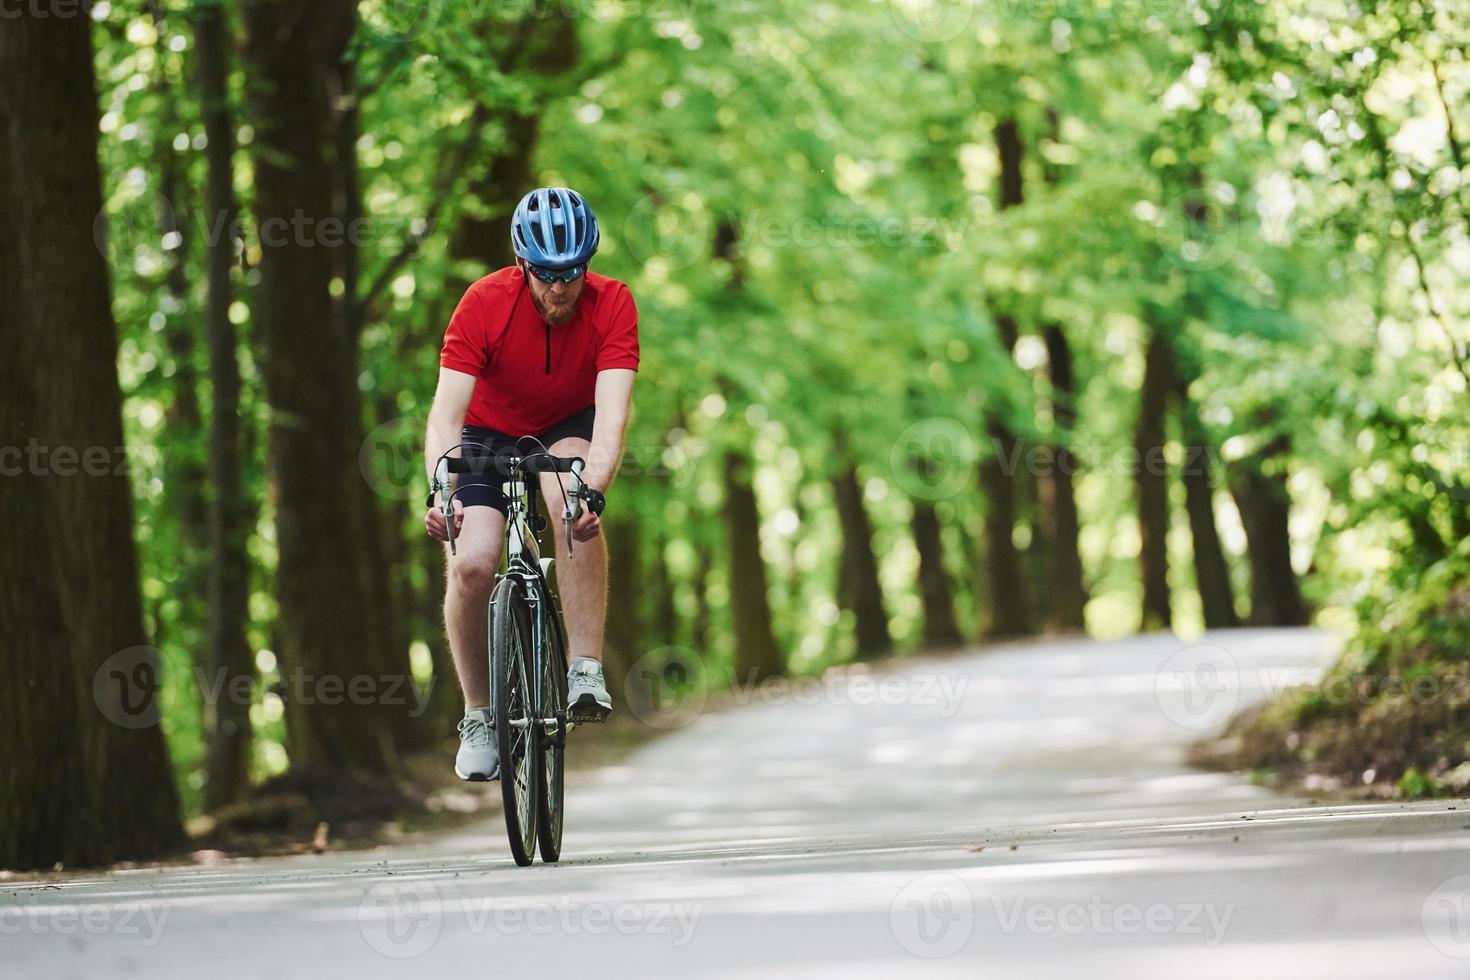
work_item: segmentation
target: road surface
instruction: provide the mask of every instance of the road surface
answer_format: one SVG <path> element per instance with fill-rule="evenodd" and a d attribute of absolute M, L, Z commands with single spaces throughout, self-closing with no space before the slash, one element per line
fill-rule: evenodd
<path fill-rule="evenodd" d="M 43 978 L 389 978 L 438 976 L 767 978 L 780 975 L 886 980 L 914 972 L 953 977 L 1425 978 L 1470 976 L 1470 805 L 1317 806 L 1183 765 L 1183 748 L 1242 704 L 1268 697 L 1326 667 L 1336 652 L 1329 636 L 1313 631 L 1235 631 L 1188 642 L 1160 636 L 1111 643 L 1055 642 L 906 663 L 892 675 L 848 674 L 824 684 L 739 693 L 739 705 L 699 711 L 697 701 L 665 706 L 659 721 L 689 723 L 613 768 L 584 776 L 570 790 L 564 863 L 518 870 L 510 861 L 498 817 L 453 835 L 372 852 L 233 862 L 218 867 L 127 871 L 0 889 L 0 957 L 8 976 Z"/>

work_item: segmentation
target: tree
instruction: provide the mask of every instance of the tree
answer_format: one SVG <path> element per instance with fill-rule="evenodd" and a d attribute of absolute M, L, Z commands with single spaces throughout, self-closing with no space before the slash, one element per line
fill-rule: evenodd
<path fill-rule="evenodd" d="M 988 588 L 991 619 L 989 634 L 999 639 L 1033 632 L 1021 553 L 1013 540 L 1019 512 L 1018 497 L 1023 475 L 1017 464 L 1024 449 L 1008 417 L 1013 406 L 1003 405 L 989 412 L 986 424 L 992 451 L 980 466 L 980 485 L 985 501 L 985 578 Z M 994 135 L 1000 167 L 998 200 L 1000 209 L 1018 207 L 1024 203 L 1022 165 L 1024 145 L 1016 119 L 1006 117 L 996 127 Z M 1019 327 L 1014 316 L 1002 310 L 993 315 L 1000 344 L 1009 361 L 1019 337 Z"/>
<path fill-rule="evenodd" d="M 367 566 L 377 557 L 369 543 L 374 503 L 357 465 L 363 436 L 362 405 L 357 383 L 357 340 L 333 314 L 331 287 L 335 263 L 324 223 L 334 218 L 334 122 L 332 98 L 339 66 L 356 22 L 353 0 L 324 0 L 304 6 L 279 0 L 250 0 L 244 7 L 247 40 L 245 58 L 255 136 L 256 212 L 262 240 L 256 323 L 262 343 L 262 374 L 272 411 L 269 448 L 279 554 L 277 574 L 279 661 L 289 683 L 307 691 L 287 701 L 288 750 L 294 768 L 387 769 L 396 751 L 380 707 L 355 696 L 316 697 L 311 688 L 327 677 L 343 687 L 386 658 L 379 650 L 388 637 L 373 634 L 375 596 Z"/>
<path fill-rule="evenodd" d="M 643 607 L 646 577 L 640 537 L 641 526 L 635 514 L 611 515 L 604 525 L 604 536 L 609 562 L 607 612 L 604 649 L 604 674 L 607 687 L 616 699 L 627 690 L 628 676 L 633 664 L 655 644 L 650 644 Z"/>
<path fill-rule="evenodd" d="M 912 502 L 911 529 L 919 556 L 918 585 L 924 616 L 923 643 L 930 648 L 946 648 L 958 646 L 963 640 L 955 614 L 952 583 L 945 565 L 942 535 L 943 526 L 934 503 L 917 498 Z"/>
<path fill-rule="evenodd" d="M 1214 471 L 1217 458 L 1199 414 L 1197 405 L 1191 400 L 1186 380 L 1181 377 L 1176 388 L 1185 453 L 1181 474 L 1186 496 L 1186 510 L 1192 538 L 1196 585 L 1201 601 L 1204 621 L 1207 628 L 1229 628 L 1239 624 L 1228 565 L 1220 539 L 1215 516 L 1215 492 Z"/>
<path fill-rule="evenodd" d="M 750 481 L 748 461 L 733 449 L 724 456 L 724 503 L 723 516 L 729 552 L 729 587 L 735 646 L 735 674 L 737 683 L 752 684 L 785 673 L 785 658 L 774 634 L 768 592 L 767 570 L 760 549 L 760 523 L 755 497 Z"/>
<path fill-rule="evenodd" d="M 245 546 L 253 513 L 242 487 L 241 383 L 237 349 L 238 340 L 230 312 L 234 294 L 230 276 L 235 256 L 238 209 L 234 188 L 234 123 L 229 101 L 231 35 L 223 4 L 205 3 L 195 13 L 196 69 L 206 140 L 206 211 L 211 227 L 227 229 L 227 235 L 211 235 L 205 245 L 206 303 L 205 319 L 211 399 L 208 458 L 208 543 L 209 553 L 207 663 L 222 695 L 205 705 L 204 725 L 209 748 L 204 799 L 213 808 L 238 799 L 249 784 L 251 734 L 250 701 L 228 693 L 254 677 L 254 660 L 246 635 L 249 613 L 249 562 Z"/>
<path fill-rule="evenodd" d="M 62 738 L 58 750 L 80 764 L 77 775 L 89 788 L 87 812 L 50 830 L 31 828 L 17 844 L 29 864 L 54 847 L 57 859 L 135 858 L 162 854 L 182 841 L 177 790 L 158 716 L 156 679 L 160 664 L 144 630 L 116 358 L 118 348 L 108 273 L 92 233 L 102 202 L 97 138 L 98 118 L 90 19 L 43 16 L 29 10 L 0 32 L 0 70 L 8 80 L 0 96 L 3 125 L 8 273 L 15 302 L 6 304 L 6 332 L 19 337 L 16 394 L 7 393 L 7 412 L 21 415 L 24 430 L 45 450 L 50 479 L 25 501 L 7 503 L 19 522 L 50 531 L 36 545 L 49 553 L 40 567 L 50 575 L 26 589 L 39 606 L 19 622 L 12 655 L 29 660 L 40 654 L 33 615 L 48 611 L 68 657 L 52 662 L 38 688 L 38 706 L 55 707 L 65 720 L 70 702 L 78 753 Z M 33 794 L 44 779 L 25 773 L 31 767 L 56 765 L 49 755 L 12 755 L 16 782 Z M 77 840 L 78 828 L 90 820 L 100 836 L 96 847 Z M 52 720 L 23 717 L 20 726 L 31 737 Z M 82 804 L 74 788 L 57 784 L 62 800 Z M 53 804 L 6 796 L 3 806 Z M 50 685 L 71 681 L 71 697 Z M 26 600 L 6 587 L 9 604 Z M 140 708 L 121 717 L 107 708 Z M 126 686 L 113 700 L 113 678 Z M 17 406 L 28 387 L 33 401 Z"/>
<path fill-rule="evenodd" d="M 99 827 L 96 787 L 88 780 L 76 687 L 69 661 L 68 634 L 57 626 L 64 621 L 47 534 L 61 520 L 44 475 L 25 465 L 0 480 L 0 521 L 8 530 L 7 546 L 0 550 L 0 661 L 12 682 L 0 686 L 0 742 L 12 758 L 0 771 L 0 867 L 24 869 L 95 864 L 104 861 L 108 851 Z M 36 360 L 23 356 L 36 329 L 24 310 L 17 223 L 0 223 L 0 267 L 11 271 L 0 279 L 0 344 L 10 354 L 0 359 L 0 430 L 23 442 L 37 432 Z M 9 215 L 18 206 L 11 195 L 13 164 L 7 152 L 14 146 L 7 99 L 0 99 L 0 181 L 0 206 Z M 0 63 L 7 63 L 13 53 L 0 46 Z"/>
<path fill-rule="evenodd" d="M 1171 342 L 1160 326 L 1150 329 L 1145 354 L 1145 370 L 1135 429 L 1135 447 L 1138 530 L 1140 539 L 1139 564 L 1143 588 L 1141 622 L 1143 630 L 1170 628 L 1172 621 L 1168 568 L 1167 538 L 1170 521 L 1168 462 L 1165 455 L 1167 412 L 1174 381 L 1173 355 Z"/>
<path fill-rule="evenodd" d="M 873 529 L 863 498 L 863 489 L 854 464 L 843 461 L 832 477 L 832 488 L 842 534 L 838 595 L 841 605 L 853 613 L 855 625 L 856 659 L 867 660 L 882 656 L 892 649 L 877 562 L 872 545 Z M 846 456 L 845 440 L 840 432 L 833 438 L 839 457 Z"/>
<path fill-rule="evenodd" d="M 1075 428 L 1077 387 L 1071 347 L 1060 324 L 1050 323 L 1043 328 L 1052 390 L 1052 410 L 1054 421 L 1063 438 L 1053 448 L 1050 464 L 1039 483 L 1050 551 L 1048 557 L 1047 622 L 1051 629 L 1060 632 L 1081 632 L 1085 627 L 1085 609 L 1087 595 L 1079 543 L 1081 523 L 1075 496 L 1074 477 L 1079 469 L 1079 458 L 1066 444 Z"/>
<path fill-rule="evenodd" d="M 1285 463 L 1290 440 L 1284 435 L 1273 439 L 1252 456 L 1239 461 L 1234 469 L 1232 489 L 1246 532 L 1251 571 L 1251 626 L 1280 626 L 1303 625 L 1308 619 L 1291 559 L 1289 524 L 1290 499 L 1286 484 Z"/>

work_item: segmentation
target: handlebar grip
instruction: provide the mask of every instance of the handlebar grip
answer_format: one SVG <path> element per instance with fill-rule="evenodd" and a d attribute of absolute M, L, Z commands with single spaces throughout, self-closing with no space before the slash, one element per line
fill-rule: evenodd
<path fill-rule="evenodd" d="M 516 457 L 496 455 L 483 455 L 471 458 L 453 457 L 445 459 L 449 473 L 455 474 L 495 472 L 507 478 L 512 478 L 512 462 Z M 524 457 L 521 462 L 522 467 L 527 473 L 572 472 L 574 467 L 586 463 L 579 457 L 553 457 L 549 461 L 545 456 Z"/>
<path fill-rule="evenodd" d="M 461 458 L 446 458 L 448 472 L 454 474 L 461 474 L 475 472 L 483 472 L 482 460 L 472 460 Z"/>
<path fill-rule="evenodd" d="M 585 465 L 583 460 L 579 457 L 552 457 L 548 461 L 547 457 L 538 455 L 525 458 L 524 463 L 524 469 L 528 472 L 535 473 L 558 472 L 564 473 L 573 472 L 575 465 Z"/>

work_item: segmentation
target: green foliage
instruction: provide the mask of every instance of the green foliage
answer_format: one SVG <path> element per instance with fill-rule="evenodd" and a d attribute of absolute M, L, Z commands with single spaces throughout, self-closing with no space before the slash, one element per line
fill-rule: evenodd
<path fill-rule="evenodd" d="M 1430 665 L 1470 663 L 1470 540 L 1462 541 L 1454 553 L 1420 570 L 1401 565 L 1390 578 L 1389 587 L 1363 599 L 1356 608 L 1361 627 L 1355 641 L 1355 653 L 1364 669 L 1382 673 L 1401 673 L 1411 679 Z"/>
<path fill-rule="evenodd" d="M 503 223 L 516 141 L 532 140 L 524 180 L 583 188 L 603 220 L 598 270 L 629 281 L 640 306 L 643 366 L 618 505 L 637 516 L 649 560 L 667 561 L 679 619 L 660 623 L 651 597 L 649 646 L 690 643 L 701 607 L 711 615 L 709 659 L 730 659 L 718 474 L 727 448 L 752 457 L 777 626 L 797 669 L 813 671 L 848 655 L 835 589 L 841 542 L 827 480 L 839 464 L 836 433 L 860 466 L 898 639 L 918 636 L 917 560 L 907 528 L 914 483 L 901 447 L 919 422 L 958 426 L 963 445 L 941 464 L 967 468 L 994 452 L 983 421 L 997 415 L 1032 445 L 1070 445 L 1083 457 L 1077 486 L 1093 630 L 1112 635 L 1136 627 L 1138 537 L 1128 465 L 1147 333 L 1171 337 L 1208 435 L 1230 465 L 1279 435 L 1289 436 L 1294 546 L 1311 595 L 1329 611 L 1353 608 L 1365 626 L 1356 653 L 1374 670 L 1464 659 L 1470 632 L 1453 605 L 1465 582 L 1470 482 L 1462 327 L 1467 309 L 1465 168 L 1444 119 L 1467 133 L 1463 14 L 1406 0 L 1305 9 L 1285 2 L 1118 5 L 977 5 L 961 31 L 937 38 L 904 2 L 843 1 L 808 5 L 574 3 L 570 21 L 510 5 L 425 3 L 412 24 L 393 19 L 415 5 L 365 3 L 352 57 L 359 89 L 356 160 L 369 227 L 361 249 L 365 320 L 360 357 L 367 426 L 425 418 L 435 382 L 439 336 L 466 283 L 488 271 L 455 243 L 471 222 Z M 201 649 L 204 603 L 198 533 L 185 522 L 190 468 L 205 457 L 202 240 L 218 226 L 199 206 L 205 170 L 188 1 L 111 8 L 97 24 L 104 172 L 129 441 L 140 450 L 135 474 L 146 605 L 177 690 L 169 733 L 190 793 L 203 752 L 197 691 L 187 672 Z M 237 66 L 232 88 L 241 146 L 236 162 L 245 233 L 234 318 L 242 330 L 248 497 L 263 504 L 255 534 L 251 645 L 271 664 L 273 517 L 263 461 L 265 420 L 249 318 L 262 243 L 251 222 L 253 134 Z M 982 509 L 972 474 L 939 501 L 960 606 L 972 624 L 984 616 L 974 552 Z M 1065 327 L 1081 382 L 1075 426 L 1057 424 L 1040 330 L 1049 322 Z M 1014 119 L 1025 143 L 1023 205 L 999 208 L 996 127 Z M 261 773 L 284 766 L 280 700 L 262 694 L 256 707 Z M 1170 536 L 1182 630 L 1200 621 L 1187 574 L 1189 538 Z M 1216 506 L 1238 591 L 1245 584 L 1244 535 L 1224 493 Z M 997 342 L 996 313 L 1013 315 L 1022 333 L 1013 358 Z M 1298 708 L 1303 724 L 1332 708 L 1308 697 Z M 714 556 L 705 591 L 694 584 L 701 553 Z M 203 408 L 193 425 L 180 412 L 187 391 Z M 414 638 L 435 641 L 437 624 L 419 616 Z M 1025 515 L 1016 540 L 1036 540 L 1035 515 Z M 417 534 L 414 508 L 402 507 L 402 533 Z M 411 591 L 429 588 L 429 576 L 415 564 Z M 165 236 L 166 214 L 178 216 L 182 237 Z"/>
<path fill-rule="evenodd" d="M 1397 786 L 1401 794 L 1408 799 L 1418 799 L 1432 797 L 1437 795 L 1437 788 L 1435 783 L 1417 769 L 1410 767 L 1399 780 Z"/>

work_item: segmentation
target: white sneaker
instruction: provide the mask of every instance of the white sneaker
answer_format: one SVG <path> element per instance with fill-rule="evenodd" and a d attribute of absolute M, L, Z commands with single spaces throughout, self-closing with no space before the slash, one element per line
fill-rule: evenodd
<path fill-rule="evenodd" d="M 568 675 L 568 715 L 572 720 L 582 722 L 600 722 L 605 720 L 612 710 L 611 698 L 606 690 L 601 663 L 590 658 L 575 658 Z"/>
<path fill-rule="evenodd" d="M 466 709 L 466 714 L 458 726 L 461 739 L 461 744 L 456 757 L 455 772 L 464 781 L 489 781 L 498 778 L 498 755 L 490 708 Z"/>

